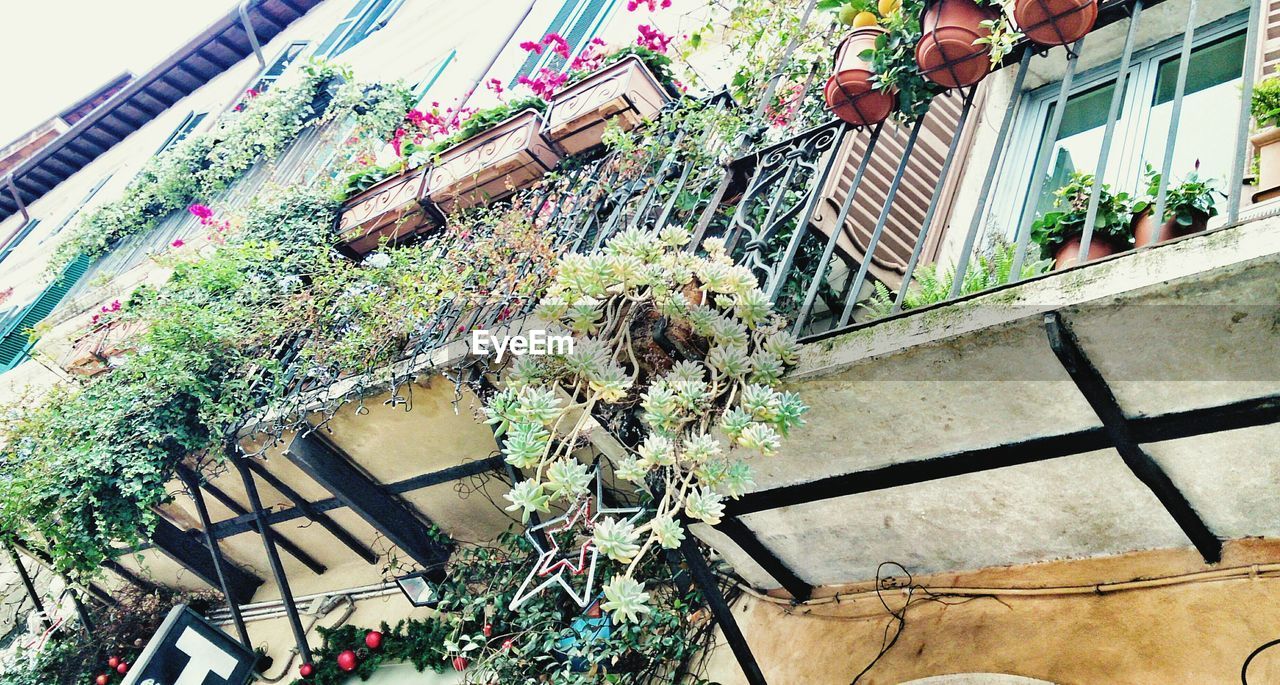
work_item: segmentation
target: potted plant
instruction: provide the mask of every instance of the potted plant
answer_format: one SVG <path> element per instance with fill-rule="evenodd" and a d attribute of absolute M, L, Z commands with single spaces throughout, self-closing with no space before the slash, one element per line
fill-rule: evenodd
<path fill-rule="evenodd" d="M 547 114 L 545 137 L 567 155 L 576 154 L 600 144 L 608 121 L 613 120 L 624 130 L 631 130 L 656 115 L 678 90 L 670 71 L 671 59 L 657 52 L 641 46 L 632 46 L 604 55 L 596 53 L 594 45 L 576 59 L 566 87 L 554 95 Z"/>
<path fill-rule="evenodd" d="M 926 4 L 921 22 L 922 34 L 914 52 L 921 74 L 927 79 L 945 88 L 965 87 L 978 83 L 989 72 L 991 64 L 1000 60 L 1009 50 L 1015 38 L 1001 5 L 983 0 L 932 0 Z"/>
<path fill-rule="evenodd" d="M 543 139 L 545 100 L 535 97 L 519 99 L 477 112 L 465 121 L 457 132 L 431 146 L 439 154 L 429 180 L 429 197 L 446 213 L 504 196 L 535 181 L 557 164 L 561 156 Z"/>
<path fill-rule="evenodd" d="M 1273 75 L 1259 81 L 1253 88 L 1251 100 L 1251 114 L 1258 130 L 1249 139 L 1258 153 L 1258 175 L 1257 190 L 1253 196 L 1253 202 L 1259 202 L 1280 196 L 1280 76 Z"/>
<path fill-rule="evenodd" d="M 943 89 L 923 77 L 915 59 L 915 49 L 921 38 L 922 0 L 909 0 L 901 4 L 894 0 L 885 0 L 873 6 L 869 0 L 855 0 L 835 6 L 842 21 L 854 27 L 836 53 L 834 75 L 828 79 L 824 92 L 828 107 L 845 122 L 861 126 L 878 124 L 894 111 L 900 121 L 913 121 L 926 113 L 930 100 Z"/>
<path fill-rule="evenodd" d="M 1081 245 L 1094 179 L 1092 174 L 1075 172 L 1065 185 L 1055 191 L 1054 207 L 1062 210 L 1048 212 L 1032 224 L 1032 236 L 1045 255 L 1053 259 L 1055 269 L 1064 269 L 1076 263 Z M 1103 184 L 1101 190 L 1087 258 L 1090 261 L 1126 250 L 1132 241 L 1131 201 L 1127 192 L 1113 193 L 1108 184 Z"/>
<path fill-rule="evenodd" d="M 442 224 L 442 218 L 429 201 L 424 202 L 429 169 L 427 165 L 412 167 L 401 159 L 387 166 L 369 165 L 354 172 L 347 178 L 342 193 L 346 199 L 338 217 L 338 238 L 343 250 L 354 256 L 361 256 L 377 248 L 381 241 L 402 242 Z"/>
<path fill-rule="evenodd" d="M 1159 225 L 1159 241 L 1167 240 L 1204 231 L 1210 218 L 1218 214 L 1215 195 L 1225 195 L 1213 187 L 1212 182 L 1199 179 L 1197 162 L 1196 169 L 1186 176 L 1182 183 L 1167 188 L 1163 221 Z M 1153 216 L 1155 209 L 1161 176 L 1148 164 L 1146 174 L 1148 182 L 1146 195 L 1133 204 L 1133 230 L 1136 246 L 1140 247 L 1155 243 L 1157 223 Z"/>
<path fill-rule="evenodd" d="M 1041 45 L 1052 46 L 1070 44 L 1087 34 L 1093 27 L 1098 15 L 1098 0 L 1014 0 L 1012 15 L 1020 30 L 1030 40 Z"/>

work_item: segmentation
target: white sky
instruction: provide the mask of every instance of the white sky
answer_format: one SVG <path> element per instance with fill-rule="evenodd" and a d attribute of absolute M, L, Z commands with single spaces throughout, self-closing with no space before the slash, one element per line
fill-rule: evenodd
<path fill-rule="evenodd" d="M 234 8 L 237 0 L 43 0 L 35 2 L 6 0 L 2 3 L 5 26 L 0 44 L 0 92 L 4 101 L 0 109 L 0 147 L 125 71 L 142 74 L 218 18 Z"/>

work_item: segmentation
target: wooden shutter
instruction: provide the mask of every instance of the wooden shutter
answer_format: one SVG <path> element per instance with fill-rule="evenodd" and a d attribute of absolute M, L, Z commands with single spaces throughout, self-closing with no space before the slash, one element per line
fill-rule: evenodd
<path fill-rule="evenodd" d="M 28 332 L 46 318 L 62 300 L 72 285 L 83 276 L 89 265 L 89 259 L 82 255 L 73 260 L 65 269 L 60 277 L 43 291 L 9 327 L 0 341 L 0 371 L 11 369 L 24 359 L 27 352 L 35 344 Z"/>
<path fill-rule="evenodd" d="M 1262 78 L 1274 74 L 1278 65 L 1280 65 L 1280 0 L 1266 0 L 1262 6 L 1263 15 L 1262 20 L 1262 34 L 1259 41 L 1259 45 L 1261 53 L 1261 70 L 1257 77 Z"/>
<path fill-rule="evenodd" d="M 958 179 L 964 167 L 976 117 L 971 116 L 965 131 L 956 132 L 962 101 L 959 92 L 936 98 L 926 117 L 873 257 L 869 274 L 892 288 L 899 284 L 917 239 L 935 187 L 942 181 L 944 186 L 922 255 L 922 265 L 935 259 L 943 228 L 947 225 Z M 860 264 L 885 202 L 892 180 L 909 138 L 910 127 L 887 123 L 884 127 L 839 238 L 840 257 L 855 265 Z M 815 229 L 829 236 L 866 151 L 870 133 L 862 132 L 846 137 L 813 219 Z M 948 179 L 941 179 L 941 168 L 954 134 L 962 136 Z M 973 109 L 979 111 L 983 97 L 980 90 Z"/>

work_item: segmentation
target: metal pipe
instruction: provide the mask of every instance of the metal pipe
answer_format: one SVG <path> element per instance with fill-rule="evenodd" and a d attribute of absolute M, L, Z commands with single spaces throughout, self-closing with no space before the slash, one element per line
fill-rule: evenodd
<path fill-rule="evenodd" d="M 1244 52 L 1245 58 L 1242 72 L 1241 105 L 1237 126 L 1236 148 L 1234 158 L 1236 162 L 1230 179 L 1227 219 L 1227 225 L 1236 223 L 1239 219 L 1240 205 L 1240 190 L 1243 186 L 1243 178 L 1249 146 L 1248 138 L 1253 84 L 1257 63 L 1257 48 L 1259 28 L 1260 0 L 1249 0 L 1249 5 Z"/>
<path fill-rule="evenodd" d="M 39 616 L 41 624 L 46 631 L 52 628 L 50 617 L 40 597 L 28 572 L 12 542 L 6 540 L 4 545 L 13 564 L 18 573 L 28 597 L 31 601 L 35 610 Z"/>
<path fill-rule="evenodd" d="M 24 223 L 20 225 L 5 239 L 4 244 L 7 245 L 26 223 L 30 221 L 30 217 L 28 210 L 17 189 L 14 180 L 14 173 L 10 172 L 5 178 L 5 182 L 12 197 L 19 211 L 23 215 Z"/>
<path fill-rule="evenodd" d="M 267 64 L 250 17 L 248 11 L 248 5 L 255 0 L 242 0 L 237 4 L 237 9 L 241 22 L 253 51 L 262 69 L 266 68 Z"/>
<path fill-rule="evenodd" d="M 1106 167 L 1109 160 L 1111 145 L 1120 109 L 1128 83 L 1128 72 L 1144 0 L 1135 0 L 1118 70 L 1118 76 L 1111 101 L 1097 165 L 1095 171 L 1077 263 L 1086 263 L 1093 234 Z"/>
<path fill-rule="evenodd" d="M 1173 157 L 1175 150 L 1186 86 L 1187 75 L 1189 71 L 1189 62 L 1194 41 L 1194 27 L 1197 11 L 1197 0 L 1189 0 L 1187 20 L 1180 53 L 1174 98 L 1161 169 L 1155 212 L 1153 218 L 1153 234 L 1151 240 L 1152 245 L 1161 240 L 1162 227 Z"/>
<path fill-rule="evenodd" d="M 274 533 L 263 514 L 263 508 L 253 476 L 241 458 L 233 457 L 236 468 L 242 479 L 259 531 L 272 573 L 279 589 L 295 640 L 298 652 L 304 663 L 312 663 L 312 657 L 306 638 L 306 632 L 302 625 L 292 593 L 275 544 Z"/>
<path fill-rule="evenodd" d="M 470 88 L 463 96 L 460 103 L 455 111 L 451 124 L 457 124 L 463 110 L 474 94 L 482 85 L 485 78 L 495 65 L 530 15 L 538 0 L 530 0 L 518 20 L 513 23 L 507 35 L 498 48 L 493 54 L 483 70 L 479 71 Z"/>
<path fill-rule="evenodd" d="M 715 576 L 703 558 L 699 547 L 691 534 L 685 536 L 680 545 L 680 551 L 699 590 L 709 607 L 737 660 L 749 685 L 768 685 L 763 674 L 725 599 L 721 593 Z"/>
<path fill-rule="evenodd" d="M 1018 225 L 1017 249 L 1009 280 L 1014 283 L 1020 280 L 1031 232 L 1031 224 L 1036 212 L 1038 201 L 1044 185 L 1045 173 L 1061 125 L 1079 57 L 1086 37 L 1082 37 L 1075 44 L 1070 52 L 1065 73 L 1063 78 L 1050 125 L 1045 132 L 1044 140 L 1038 150 L 1032 174 L 1032 185 Z"/>
<path fill-rule="evenodd" d="M 921 230 L 914 246 L 912 254 L 905 269 L 902 282 L 891 309 L 891 314 L 901 311 L 905 298 L 941 199 L 942 191 L 946 181 L 970 113 L 977 89 L 976 84 L 969 91 L 962 106 L 962 110 L 944 160 L 927 210 L 921 224 Z"/>
<path fill-rule="evenodd" d="M 1032 54 L 1031 49 L 1024 49 L 1010 97 L 991 155 L 980 191 L 978 200 L 958 260 L 949 299 L 960 295 L 963 282 L 976 238 L 992 193 L 995 177 L 1016 110 L 1020 107 L 1022 90 Z"/>
<path fill-rule="evenodd" d="M 230 591 L 223 568 L 223 559 L 216 539 L 212 533 L 212 524 L 207 507 L 198 483 L 190 472 L 184 469 L 178 471 L 178 476 L 184 483 L 196 507 L 201 523 L 206 546 L 208 547 L 220 587 L 227 601 L 239 637 L 243 646 L 252 651 L 253 647 L 248 635 L 241 613 L 234 597 Z"/>

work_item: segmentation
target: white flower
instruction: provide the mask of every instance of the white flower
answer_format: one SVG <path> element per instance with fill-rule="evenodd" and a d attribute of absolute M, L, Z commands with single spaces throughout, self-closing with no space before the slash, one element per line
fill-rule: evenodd
<path fill-rule="evenodd" d="M 611 613 L 615 621 L 639 623 L 642 615 L 649 613 L 650 609 L 646 604 L 650 597 L 649 593 L 645 592 L 642 584 L 626 576 L 619 574 L 613 578 L 605 585 L 604 590 L 606 601 L 601 604 L 601 608 Z"/>
<path fill-rule="evenodd" d="M 577 461 L 569 459 L 562 459 L 552 464 L 547 470 L 547 488 L 554 499 L 572 499 L 586 493 L 592 480 L 592 475 L 590 467 Z"/>
<path fill-rule="evenodd" d="M 687 495 L 685 503 L 685 514 L 691 518 L 700 520 L 710 525 L 716 525 L 721 521 L 724 511 L 723 498 L 716 493 L 699 488 L 695 488 Z"/>
<path fill-rule="evenodd" d="M 363 265 L 375 269 L 382 269 L 391 265 L 392 261 L 390 256 L 384 253 L 378 252 L 374 252 L 366 257 L 363 262 Z"/>
<path fill-rule="evenodd" d="M 654 537 L 663 548 L 672 549 L 679 547 L 685 536 L 683 526 L 673 518 L 669 516 L 655 518 L 652 523 L 652 530 Z"/>
<path fill-rule="evenodd" d="M 594 546 L 603 554 L 616 561 L 623 563 L 630 563 L 640 549 L 637 543 L 638 535 L 633 524 L 626 520 L 618 520 L 610 517 L 596 523 L 593 536 Z"/>

